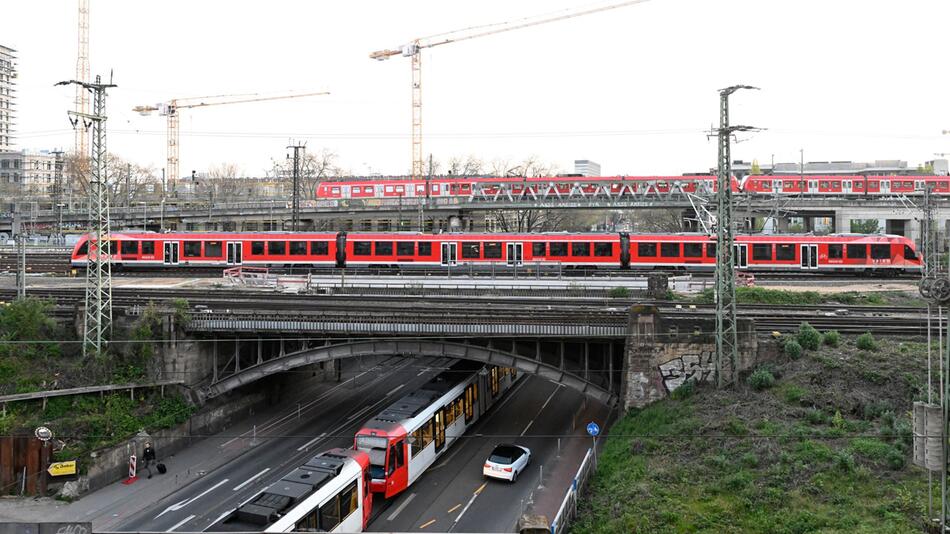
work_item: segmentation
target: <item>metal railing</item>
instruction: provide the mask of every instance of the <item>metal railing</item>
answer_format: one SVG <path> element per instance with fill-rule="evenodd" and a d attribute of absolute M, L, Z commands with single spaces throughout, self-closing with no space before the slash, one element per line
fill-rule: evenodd
<path fill-rule="evenodd" d="M 572 482 L 571 486 L 566 493 L 561 505 L 550 526 L 550 530 L 551 534 L 558 534 L 566 532 L 572 521 L 576 518 L 577 512 L 577 502 L 581 493 L 586 486 L 596 466 L 596 454 L 593 448 L 587 450 L 587 452 Z"/>

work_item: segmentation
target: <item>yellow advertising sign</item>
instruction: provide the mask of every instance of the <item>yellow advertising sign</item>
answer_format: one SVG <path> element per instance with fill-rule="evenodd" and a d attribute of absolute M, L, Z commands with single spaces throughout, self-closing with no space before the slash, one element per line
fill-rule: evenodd
<path fill-rule="evenodd" d="M 51 464 L 47 470 L 51 476 L 59 476 L 76 474 L 77 467 L 77 463 L 76 459 L 71 461 L 57 462 Z"/>

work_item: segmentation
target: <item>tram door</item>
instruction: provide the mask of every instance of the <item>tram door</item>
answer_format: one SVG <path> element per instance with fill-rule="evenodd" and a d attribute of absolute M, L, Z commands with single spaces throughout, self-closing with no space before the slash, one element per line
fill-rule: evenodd
<path fill-rule="evenodd" d="M 804 269 L 817 269 L 818 250 L 817 244 L 804 244 L 800 245 L 801 259 L 801 267 Z"/>
<path fill-rule="evenodd" d="M 523 261 L 523 243 L 507 243 L 507 264 L 513 266 L 522 265 Z"/>
<path fill-rule="evenodd" d="M 228 265 L 238 265 L 242 264 L 242 242 L 227 242 L 227 261 Z"/>
<path fill-rule="evenodd" d="M 441 264 L 444 266 L 453 266 L 457 264 L 457 243 L 442 242 L 441 247 Z"/>
<path fill-rule="evenodd" d="M 743 269 L 748 267 L 748 244 L 734 244 L 733 257 L 734 264 L 736 268 L 741 268 Z"/>
<path fill-rule="evenodd" d="M 179 243 L 171 241 L 164 241 L 164 259 L 163 261 L 165 265 L 177 265 L 179 262 Z"/>

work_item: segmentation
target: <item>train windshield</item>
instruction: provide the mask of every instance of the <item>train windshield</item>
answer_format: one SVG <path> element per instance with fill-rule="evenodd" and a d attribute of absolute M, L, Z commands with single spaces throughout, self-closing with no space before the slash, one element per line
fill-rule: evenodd
<path fill-rule="evenodd" d="M 904 245 L 904 258 L 909 260 L 913 260 L 917 259 L 917 255 L 912 247 L 908 245 Z"/>
<path fill-rule="evenodd" d="M 381 479 L 385 478 L 385 464 L 388 441 L 386 437 L 366 436 L 356 436 L 356 448 L 368 454 L 370 461 L 370 467 L 369 471 L 371 479 Z"/>

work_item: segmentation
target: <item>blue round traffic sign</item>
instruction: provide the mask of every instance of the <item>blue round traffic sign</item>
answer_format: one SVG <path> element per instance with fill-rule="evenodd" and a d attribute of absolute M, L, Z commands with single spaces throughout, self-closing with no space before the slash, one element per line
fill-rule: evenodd
<path fill-rule="evenodd" d="M 588 433 L 590 436 L 595 437 L 599 434 L 600 430 L 600 427 L 594 422 L 589 422 L 586 428 Z"/>

